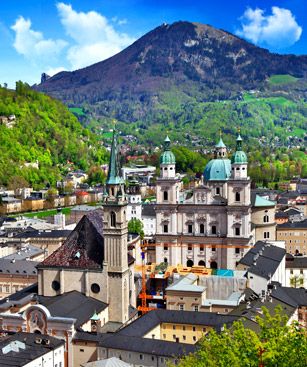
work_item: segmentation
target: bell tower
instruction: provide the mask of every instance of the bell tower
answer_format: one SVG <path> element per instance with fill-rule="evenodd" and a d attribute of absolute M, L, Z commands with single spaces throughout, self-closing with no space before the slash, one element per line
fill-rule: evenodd
<path fill-rule="evenodd" d="M 107 266 L 109 290 L 109 320 L 125 323 L 129 318 L 129 279 L 128 256 L 127 240 L 128 232 L 128 225 L 126 216 L 127 212 L 127 203 L 123 178 L 122 178 L 118 159 L 117 142 L 117 136 L 114 128 L 107 181 L 103 207 L 104 211 L 103 227 L 104 235 L 104 265 Z"/>

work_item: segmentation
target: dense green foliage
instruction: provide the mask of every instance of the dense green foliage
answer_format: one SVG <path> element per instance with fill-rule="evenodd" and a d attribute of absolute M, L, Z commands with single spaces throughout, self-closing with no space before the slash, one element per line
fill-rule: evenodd
<path fill-rule="evenodd" d="M 143 236 L 144 234 L 143 228 L 143 224 L 142 221 L 136 218 L 132 218 L 128 223 L 128 232 L 131 233 L 137 234 Z"/>
<path fill-rule="evenodd" d="M 263 308 L 263 317 L 257 317 L 257 322 L 261 330 L 257 333 L 250 329 L 244 327 L 244 322 L 235 322 L 230 330 L 226 328 L 219 334 L 213 330 L 199 342 L 199 349 L 195 354 L 187 356 L 181 360 L 177 366 L 182 367 L 201 367 L 205 366 L 210 367 L 259 367 L 262 358 L 263 365 L 267 367 L 286 367 L 290 366 L 303 367 L 307 366 L 307 335 L 306 330 L 295 325 L 287 326 L 287 317 L 282 315 L 281 307 L 277 307 L 275 315 L 271 316 L 267 309 Z"/>
<path fill-rule="evenodd" d="M 0 116 L 16 115 L 16 124 L 10 128 L 4 124 L 0 125 L 0 184 L 7 185 L 12 177 L 23 177 L 30 185 L 41 186 L 48 182 L 52 185 L 60 178 L 60 174 L 65 172 L 68 161 L 73 163 L 73 167 L 88 170 L 91 165 L 106 162 L 106 151 L 99 147 L 96 136 L 86 129 L 82 127 L 74 115 L 60 102 L 30 89 L 28 85 L 16 82 L 16 92 L 0 87 Z M 39 163 L 39 169 L 30 166 L 25 163 Z"/>

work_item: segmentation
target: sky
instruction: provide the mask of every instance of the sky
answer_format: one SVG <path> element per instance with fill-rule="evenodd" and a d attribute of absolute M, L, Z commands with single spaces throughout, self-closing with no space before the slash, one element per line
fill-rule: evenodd
<path fill-rule="evenodd" d="M 54 1 L 50 0 L 0 0 L 0 85 L 7 83 L 12 89 L 18 79 L 30 84 L 39 83 L 42 71 L 52 76 L 61 70 L 75 70 L 103 60 L 121 51 L 147 32 L 164 23 L 171 23 L 181 20 L 204 23 L 230 32 L 270 51 L 285 54 L 291 53 L 307 55 L 307 0 L 213 0 L 69 0 Z"/>

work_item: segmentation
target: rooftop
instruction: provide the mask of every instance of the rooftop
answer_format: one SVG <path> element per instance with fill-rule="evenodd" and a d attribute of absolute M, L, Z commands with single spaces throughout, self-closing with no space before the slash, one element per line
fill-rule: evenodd
<path fill-rule="evenodd" d="M 23 247 L 17 251 L 11 254 L 4 257 L 3 258 L 3 259 L 12 260 L 23 260 L 30 259 L 36 256 L 40 255 L 44 253 L 44 250 L 39 248 L 32 245 L 28 245 L 24 247 Z"/>
<path fill-rule="evenodd" d="M 280 224 L 277 225 L 277 230 L 280 229 L 307 229 L 307 219 L 306 219 L 302 221 L 292 222 L 287 222 Z"/>
<path fill-rule="evenodd" d="M 5 258 L 0 258 L 0 274 L 5 274 L 27 276 L 32 275 L 30 276 L 35 276 L 37 275 L 37 271 L 36 266 L 39 262 L 24 260 L 12 260 Z"/>
<path fill-rule="evenodd" d="M 60 295 L 51 297 L 41 296 L 37 296 L 38 302 L 47 308 L 50 312 L 52 316 L 58 317 L 62 317 L 73 318 L 77 320 L 76 327 L 82 326 L 86 322 L 91 319 L 91 318 L 95 312 L 99 313 L 109 306 L 107 304 L 91 297 L 88 297 L 81 293 L 77 291 L 73 291 Z"/>
<path fill-rule="evenodd" d="M 238 263 L 248 266 L 248 272 L 258 275 L 267 279 L 270 279 L 275 272 L 278 267 L 286 254 L 286 250 L 277 246 L 275 246 L 269 243 L 258 241 L 245 255 Z"/>
<path fill-rule="evenodd" d="M 60 347 L 64 345 L 64 340 L 46 335 L 40 335 L 29 333 L 18 332 L 18 333 L 8 336 L 4 338 L 0 341 L 0 363 L 1 367 L 19 367 L 27 365 L 31 362 L 47 353 Z"/>
<path fill-rule="evenodd" d="M 85 214 L 74 230 L 70 234 L 62 246 L 53 253 L 38 266 L 40 267 L 59 267 L 82 268 L 102 268 L 104 256 L 103 222 L 103 211 L 99 209 Z"/>
<path fill-rule="evenodd" d="M 179 279 L 178 281 L 171 285 L 166 288 L 166 291 L 181 291 L 196 292 L 200 292 L 202 293 L 206 288 L 207 287 L 197 285 L 198 276 L 192 273 L 189 274 Z"/>

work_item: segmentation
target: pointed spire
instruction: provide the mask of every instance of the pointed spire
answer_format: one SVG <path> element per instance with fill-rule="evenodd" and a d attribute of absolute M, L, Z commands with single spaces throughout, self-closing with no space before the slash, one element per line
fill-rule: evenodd
<path fill-rule="evenodd" d="M 240 134 L 240 127 L 238 127 L 237 131 L 238 133 L 236 141 L 236 151 L 241 151 L 242 149 L 242 142 L 243 140 Z"/>
<path fill-rule="evenodd" d="M 121 176 L 120 167 L 119 161 L 118 161 L 117 140 L 117 136 L 116 131 L 114 126 L 113 133 L 111 152 L 109 164 L 109 168 L 108 175 L 106 183 L 108 185 L 121 184 L 124 182 Z"/>
<path fill-rule="evenodd" d="M 169 136 L 167 135 L 164 141 L 164 150 L 170 150 L 170 144 L 171 142 Z"/>

